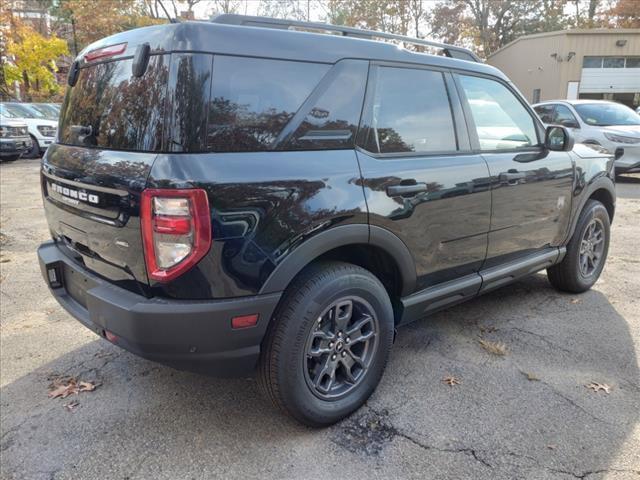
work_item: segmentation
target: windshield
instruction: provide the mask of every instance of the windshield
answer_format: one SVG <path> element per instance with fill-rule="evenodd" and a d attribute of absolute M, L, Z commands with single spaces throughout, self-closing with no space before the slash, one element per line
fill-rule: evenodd
<path fill-rule="evenodd" d="M 46 117 L 43 113 L 24 104 L 8 103 L 9 104 L 4 104 L 3 115 L 5 110 L 11 113 L 15 117 L 30 118 L 45 119 Z"/>
<path fill-rule="evenodd" d="M 574 105 L 575 109 L 586 124 L 594 126 L 633 125 L 640 125 L 640 117 L 626 106 L 620 104 L 610 103 L 596 103 L 592 104 L 582 104 Z"/>
<path fill-rule="evenodd" d="M 9 118 L 17 118 L 20 116 L 13 113 L 15 112 L 10 111 L 6 108 L 5 104 L 0 104 L 0 114 L 2 117 Z"/>
<path fill-rule="evenodd" d="M 47 104 L 29 104 L 28 107 L 35 110 L 39 112 L 49 119 L 55 120 L 59 117 L 59 112 L 51 106 Z"/>

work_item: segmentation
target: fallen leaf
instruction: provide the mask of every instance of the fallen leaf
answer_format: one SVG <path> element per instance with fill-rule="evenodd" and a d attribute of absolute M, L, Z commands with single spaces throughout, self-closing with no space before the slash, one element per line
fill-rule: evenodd
<path fill-rule="evenodd" d="M 49 398 L 55 398 L 59 397 L 64 398 L 72 394 L 77 394 L 77 381 L 73 378 L 67 378 L 65 379 L 55 380 L 50 386 Z"/>
<path fill-rule="evenodd" d="M 76 395 L 81 392 L 87 392 L 94 391 L 97 386 L 94 382 L 80 381 L 72 377 L 60 377 L 53 380 L 49 387 L 50 390 L 48 394 L 49 398 L 59 398 L 57 397 L 65 398 L 71 395 Z"/>
<path fill-rule="evenodd" d="M 79 406 L 79 402 L 75 400 L 63 405 L 67 410 L 72 411 L 78 406 Z"/>
<path fill-rule="evenodd" d="M 584 386 L 587 387 L 585 388 L 591 389 L 596 392 L 603 391 L 607 394 L 609 394 L 612 388 L 612 386 L 595 382 L 591 382 L 590 384 Z"/>
<path fill-rule="evenodd" d="M 446 384 L 450 386 L 460 385 L 461 383 L 461 381 L 457 378 L 453 376 L 447 376 L 443 378 L 443 382 Z"/>
<path fill-rule="evenodd" d="M 526 377 L 528 381 L 540 381 L 540 378 L 535 375 L 535 374 L 527 372 L 522 372 Z"/>
<path fill-rule="evenodd" d="M 78 385 L 79 385 L 79 391 L 81 392 L 88 391 L 92 391 L 96 389 L 96 385 L 94 383 L 90 382 L 81 381 Z"/>
<path fill-rule="evenodd" d="M 479 339 L 479 344 L 488 352 L 494 355 L 502 356 L 507 354 L 508 350 L 505 344 L 501 342 L 494 342 L 483 339 Z"/>
<path fill-rule="evenodd" d="M 551 450 L 552 450 L 556 449 L 556 445 L 552 444 L 547 445 L 547 448 Z"/>
<path fill-rule="evenodd" d="M 576 304 L 580 303 L 580 299 L 576 298 L 572 298 L 574 299 L 571 299 L 570 303 L 572 304 Z"/>

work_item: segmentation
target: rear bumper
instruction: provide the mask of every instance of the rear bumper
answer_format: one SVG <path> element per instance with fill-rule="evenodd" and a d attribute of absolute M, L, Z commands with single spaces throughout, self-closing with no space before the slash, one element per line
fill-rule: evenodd
<path fill-rule="evenodd" d="M 181 369 L 221 376 L 237 376 L 251 373 L 255 368 L 260 352 L 260 345 L 271 317 L 280 298 L 281 293 L 212 301 L 190 301 L 159 298 L 147 298 L 116 286 L 89 272 L 68 257 L 52 241 L 39 246 L 38 255 L 42 274 L 56 300 L 75 318 L 105 339 L 108 332 L 116 336 L 113 343 L 139 356 Z M 254 327 L 235 330 L 231 328 L 231 317 L 259 313 L 258 324 Z M 62 284 L 56 288 L 52 288 L 48 278 L 48 271 L 55 267 L 57 278 Z"/>

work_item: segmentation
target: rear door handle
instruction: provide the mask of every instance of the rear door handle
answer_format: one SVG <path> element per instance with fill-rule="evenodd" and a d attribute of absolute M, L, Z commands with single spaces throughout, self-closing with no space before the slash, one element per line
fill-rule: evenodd
<path fill-rule="evenodd" d="M 417 183 L 410 185 L 401 185 L 391 186 L 387 187 L 387 195 L 391 197 L 396 196 L 408 196 L 417 194 L 423 192 L 427 191 L 427 183 Z"/>

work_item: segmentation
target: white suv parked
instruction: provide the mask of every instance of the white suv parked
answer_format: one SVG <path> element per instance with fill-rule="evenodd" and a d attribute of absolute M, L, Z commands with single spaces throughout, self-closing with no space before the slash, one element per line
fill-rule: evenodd
<path fill-rule="evenodd" d="M 35 158 L 43 154 L 50 145 L 54 143 L 56 137 L 58 121 L 49 118 L 41 112 L 28 106 L 28 104 L 14 103 L 0 103 L 0 116 L 20 121 L 27 125 L 29 134 L 33 143 L 32 148 L 23 156 L 26 158 Z"/>
<path fill-rule="evenodd" d="M 619 147 L 624 148 L 624 155 L 615 162 L 616 174 L 636 172 L 640 172 L 640 116 L 627 106 L 615 102 L 594 100 L 555 100 L 536 104 L 532 106 L 545 124 L 561 125 L 571 130 L 576 142 L 587 144 L 601 145 L 612 153 Z"/>

